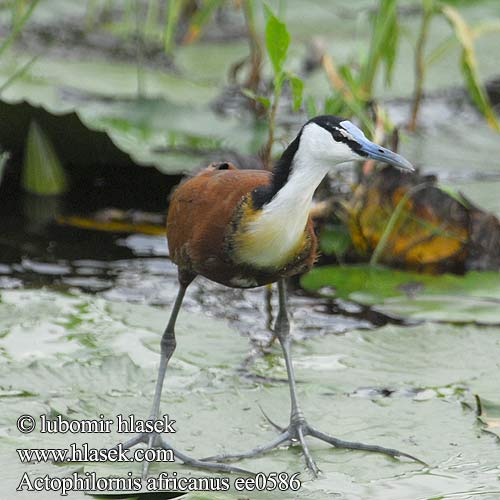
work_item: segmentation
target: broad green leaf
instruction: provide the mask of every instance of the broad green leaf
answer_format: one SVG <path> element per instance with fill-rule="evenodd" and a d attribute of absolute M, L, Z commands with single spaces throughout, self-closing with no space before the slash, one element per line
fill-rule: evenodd
<path fill-rule="evenodd" d="M 492 436 L 481 432 L 477 425 L 472 394 L 478 394 L 484 403 L 485 417 L 496 418 L 499 405 L 497 376 L 500 342 L 495 328 L 428 324 L 413 327 L 387 326 L 374 331 L 355 331 L 342 335 L 320 335 L 305 342 L 297 338 L 293 345 L 298 391 L 305 417 L 316 427 L 345 439 L 396 447 L 430 462 L 429 469 L 405 460 L 392 460 L 376 454 L 334 449 L 308 438 L 311 453 L 323 470 L 320 479 L 312 480 L 303 469 L 303 462 L 294 447 L 285 447 L 257 458 L 239 461 L 236 465 L 258 472 L 301 472 L 302 487 L 292 498 L 326 500 L 339 495 L 354 499 L 387 500 L 387 491 L 397 491 L 397 498 L 417 498 L 425 487 L 426 497 L 453 496 L 457 490 L 473 498 L 478 490 L 496 492 L 498 477 L 490 472 L 498 467 L 498 444 Z M 27 437 L 16 430 L 16 421 L 21 414 L 58 415 L 74 420 L 106 418 L 134 414 L 137 419 L 147 418 L 159 359 L 159 342 L 169 311 L 155 307 L 107 301 L 99 297 L 83 294 L 69 295 L 43 290 L 1 291 L 0 312 L 0 415 L 3 432 L 0 436 L 0 462 L 4 491 L 16 498 L 15 490 L 24 471 L 35 477 L 70 475 L 76 465 L 20 464 L 15 448 L 67 448 L 71 442 L 88 442 L 90 448 L 110 447 L 131 436 L 117 433 L 114 424 L 111 433 L 77 435 L 40 433 L 38 428 Z M 195 457 L 221 452 L 242 451 L 276 438 L 276 431 L 263 417 L 258 405 L 277 423 L 287 425 L 290 397 L 285 383 L 286 369 L 278 346 L 252 364 L 241 366 L 253 348 L 247 338 L 238 334 L 221 321 L 199 313 L 181 312 L 177 327 L 178 346 L 170 362 L 161 403 L 161 412 L 176 420 L 175 446 Z M 192 492 L 184 498 L 195 500 L 234 500 L 245 497 L 260 500 L 275 500 L 291 497 L 287 491 L 236 491 L 233 487 L 227 492 Z M 78 463 L 81 474 L 95 472 L 97 477 L 127 476 L 128 471 L 140 477 L 141 463 Z M 179 463 L 152 463 L 150 476 L 176 472 L 179 477 L 223 476 L 190 468 Z M 89 498 L 83 491 L 73 491 L 70 496 L 76 500 Z M 93 343 L 84 341 L 92 334 Z"/>
<path fill-rule="evenodd" d="M 277 75 L 283 71 L 283 66 L 287 56 L 288 49 L 290 42 L 290 35 L 287 30 L 286 24 L 273 14 L 271 10 L 266 6 L 265 6 L 268 17 L 265 30 L 266 44 L 267 51 L 273 67 L 275 75 Z"/>
<path fill-rule="evenodd" d="M 455 323 L 471 323 L 496 324 L 500 323 L 500 312 L 498 305 L 500 298 L 500 274 L 496 272 L 486 272 L 472 271 L 463 276 L 447 274 L 435 276 L 380 267 L 372 267 L 364 265 L 351 265 L 347 266 L 328 266 L 316 268 L 301 278 L 301 283 L 306 289 L 372 306 L 376 309 L 392 316 L 443 321 L 449 321 Z"/>

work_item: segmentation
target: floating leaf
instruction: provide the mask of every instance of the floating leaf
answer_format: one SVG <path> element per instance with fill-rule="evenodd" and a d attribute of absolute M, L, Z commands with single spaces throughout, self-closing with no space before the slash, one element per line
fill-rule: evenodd
<path fill-rule="evenodd" d="M 314 269 L 300 279 L 302 286 L 309 291 L 319 291 L 327 295 L 355 301 L 364 304 L 373 306 L 376 310 L 399 317 L 468 323 L 473 322 L 488 324 L 500 324 L 500 275 L 496 272 L 470 272 L 463 276 L 448 274 L 435 276 L 366 265 L 351 265 L 349 266 L 327 266 Z"/>
<path fill-rule="evenodd" d="M 427 497 L 459 491 L 473 497 L 477 491 L 496 491 L 497 486 L 498 443 L 489 437 L 479 439 L 474 413 L 463 409 L 460 403 L 472 392 L 493 403 L 498 402 L 497 376 L 500 343 L 495 328 L 428 324 L 411 328 L 391 325 L 372 331 L 356 331 L 341 335 L 322 335 L 305 342 L 297 339 L 293 347 L 298 393 L 306 418 L 314 426 L 342 438 L 395 447 L 427 460 L 437 472 L 429 483 L 421 465 L 374 454 L 329 448 L 309 438 L 311 453 L 322 469 L 322 477 L 314 482 L 303 471 L 302 456 L 291 447 L 238 462 L 238 466 L 257 472 L 301 472 L 302 488 L 292 496 L 297 499 L 329 500 L 340 494 L 347 498 L 387 500 L 387 491 L 397 491 L 397 498 L 418 498 L 424 484 Z M 0 463 L 4 491 L 15 491 L 24 472 L 31 475 L 52 477 L 71 472 L 74 466 L 57 466 L 52 463 L 21 464 L 15 448 L 67 448 L 71 442 L 88 442 L 90 448 L 108 448 L 132 435 L 116 433 L 116 414 L 135 415 L 136 419 L 147 419 L 159 358 L 159 341 L 169 312 L 162 308 L 108 301 L 94 295 L 73 296 L 42 290 L 3 291 L 0 306 L 0 416 L 2 424 L 0 439 Z M 252 366 L 241 366 L 252 347 L 246 337 L 239 336 L 220 320 L 183 310 L 178 319 L 178 346 L 170 362 L 160 410 L 176 420 L 175 446 L 195 457 L 215 453 L 243 451 L 276 438 L 276 430 L 264 420 L 258 404 L 279 424 L 286 425 L 289 409 L 289 393 L 283 381 L 287 370 L 277 347 Z M 99 419 L 99 415 L 115 420 L 111 433 L 88 433 L 79 437 L 68 433 L 40 433 L 38 428 L 27 437 L 15 430 L 19 415 L 64 414 L 74 420 Z M 185 498 L 211 500 L 246 498 L 269 500 L 291 498 L 281 491 L 231 491 L 193 492 Z M 81 463 L 82 472 L 96 472 L 97 477 L 140 475 L 142 463 Z M 208 474 L 178 463 L 151 463 L 150 476 L 176 471 L 179 477 L 197 477 Z M 73 491 L 69 497 L 79 500 L 89 498 L 83 491 Z M 264 384 L 255 377 L 262 374 L 269 378 Z M 84 341 L 91 333 L 94 337 L 92 345 Z M 221 474 L 209 473 L 209 477 L 220 478 Z"/>
<path fill-rule="evenodd" d="M 68 182 L 63 168 L 54 149 L 50 140 L 34 119 L 30 125 L 27 138 L 25 151 L 22 180 L 22 185 L 25 190 L 38 195 L 55 195 L 64 193 L 68 187 Z"/>

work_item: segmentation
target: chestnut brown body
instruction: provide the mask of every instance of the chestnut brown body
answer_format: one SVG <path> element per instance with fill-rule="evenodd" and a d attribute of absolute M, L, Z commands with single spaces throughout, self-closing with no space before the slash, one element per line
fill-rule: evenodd
<path fill-rule="evenodd" d="M 224 163 L 217 166 L 211 166 L 180 185 L 172 196 L 167 219 L 167 237 L 171 259 L 178 265 L 180 281 L 189 282 L 198 274 L 229 287 L 248 288 L 264 285 L 305 271 L 312 267 L 315 260 L 317 243 L 311 220 L 307 221 L 302 240 L 295 253 L 291 255 L 287 262 L 275 267 L 257 267 L 249 262 L 243 262 L 237 258 L 237 238 L 244 238 L 241 229 L 247 219 L 257 217 L 260 209 L 253 209 L 252 193 L 256 188 L 269 185 L 272 179 L 272 174 L 266 171 L 254 170 L 238 170 L 233 165 Z"/>

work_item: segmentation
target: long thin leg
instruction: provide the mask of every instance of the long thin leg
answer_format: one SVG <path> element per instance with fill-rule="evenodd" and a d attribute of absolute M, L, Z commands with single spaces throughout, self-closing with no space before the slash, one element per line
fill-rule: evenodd
<path fill-rule="evenodd" d="M 275 331 L 275 335 L 278 339 L 282 348 L 285 360 L 287 371 L 291 402 L 290 424 L 287 429 L 282 429 L 264 414 L 267 420 L 275 427 L 279 429 L 282 433 L 276 439 L 269 443 L 252 449 L 247 452 L 234 454 L 224 454 L 205 458 L 201 460 L 225 461 L 253 457 L 276 448 L 287 441 L 298 441 L 301 445 L 307 466 L 315 477 L 320 472 L 314 461 L 308 448 L 305 437 L 308 433 L 308 427 L 301 409 L 298 402 L 295 379 L 290 349 L 290 327 L 287 310 L 286 284 L 285 280 L 278 281 L 279 301 L 279 309 L 276 321 Z"/>
<path fill-rule="evenodd" d="M 173 451 L 175 456 L 186 464 L 200 468 L 228 472 L 249 473 L 249 471 L 215 462 L 253 457 L 276 448 L 286 442 L 300 443 L 307 466 L 315 477 L 320 472 L 313 459 L 304 437 L 309 435 L 326 442 L 336 447 L 357 450 L 361 450 L 385 454 L 394 457 L 407 457 L 423 464 L 425 463 L 409 454 L 394 449 L 354 442 L 344 441 L 324 433 L 310 426 L 306 421 L 298 402 L 295 378 L 291 354 L 290 328 L 287 309 L 286 283 L 283 279 L 278 282 L 279 299 L 279 310 L 276 321 L 275 334 L 279 341 L 282 348 L 287 370 L 291 404 L 290 422 L 287 428 L 282 428 L 273 422 L 264 414 L 267 420 L 280 431 L 280 435 L 270 443 L 256 447 L 247 452 L 235 454 L 224 454 L 205 458 L 200 460 L 192 458 L 173 448 L 158 434 L 143 435 L 137 436 L 123 444 L 124 448 L 128 448 L 142 442 L 147 441 L 148 448 L 162 447 Z M 161 341 L 161 359 L 151 415 L 151 419 L 157 420 L 164 379 L 168 363 L 176 347 L 176 342 L 174 329 L 177 316 L 181 307 L 185 292 L 190 281 L 182 281 L 168 324 Z M 149 462 L 144 462 L 143 469 L 143 478 L 147 476 L 149 468 Z"/>
<path fill-rule="evenodd" d="M 195 277 L 187 273 L 183 275 L 179 274 L 179 280 L 180 286 L 168 323 L 161 340 L 161 356 L 154 396 L 150 417 L 151 420 L 157 420 L 159 414 L 161 395 L 166 372 L 169 361 L 176 347 L 175 330 L 175 325 L 184 297 L 187 288 Z M 171 446 L 160 434 L 152 432 L 150 433 L 140 433 L 120 445 L 116 445 L 113 449 L 117 449 L 121 446 L 124 449 L 128 449 L 140 443 L 145 443 L 148 449 L 161 448 L 172 451 L 176 459 L 180 459 L 183 463 L 199 469 L 229 473 L 249 474 L 254 476 L 253 472 L 226 464 L 210 462 L 192 458 Z M 150 462 L 144 460 L 142 474 L 143 480 L 148 476 Z M 67 461 L 73 461 L 70 456 Z"/>
<path fill-rule="evenodd" d="M 265 417 L 281 434 L 270 443 L 256 447 L 246 452 L 233 454 L 223 454 L 205 458 L 201 461 L 216 461 L 216 462 L 249 458 L 262 454 L 278 447 L 285 442 L 299 442 L 308 468 L 314 476 L 318 476 L 319 470 L 310 453 L 305 437 L 309 435 L 326 442 L 336 447 L 357 450 L 361 450 L 385 454 L 394 457 L 407 457 L 423 464 L 422 461 L 406 453 L 394 449 L 354 442 L 344 441 L 324 433 L 310 426 L 306 421 L 298 402 L 295 378 L 291 354 L 291 345 L 289 321 L 287 311 L 286 283 L 281 279 L 278 283 L 279 299 L 279 310 L 276 321 L 275 334 L 279 341 L 283 351 L 287 370 L 291 404 L 290 422 L 287 428 L 282 428 L 276 424 L 263 412 Z"/>
<path fill-rule="evenodd" d="M 282 348 L 287 370 L 291 404 L 290 424 L 289 431 L 291 436 L 300 442 L 306 462 L 307 466 L 316 478 L 319 470 L 311 455 L 304 437 L 308 430 L 304 415 L 299 405 L 297 394 L 295 377 L 291 353 L 291 348 L 290 327 L 287 309 L 287 298 L 286 281 L 282 279 L 278 281 L 279 303 L 279 310 L 276 325 L 275 332 Z"/>
<path fill-rule="evenodd" d="M 298 403 L 295 378 L 291 356 L 290 343 L 291 345 L 290 332 L 290 327 L 287 310 L 287 302 L 286 281 L 282 279 L 278 281 L 279 303 L 279 310 L 275 328 L 275 332 L 283 351 L 286 365 L 291 401 L 291 411 L 290 420 L 292 424 L 302 423 L 306 421 Z"/>
<path fill-rule="evenodd" d="M 180 282 L 179 290 L 166 328 L 161 340 L 161 356 L 152 408 L 150 416 L 150 420 L 157 420 L 158 417 L 162 390 L 168 363 L 176 347 L 175 329 L 175 325 L 183 300 L 188 284 Z M 153 433 L 149 436 L 147 444 L 148 448 L 153 448 L 158 437 L 156 434 Z M 149 469 L 149 462 L 144 460 L 143 465 L 142 477 L 146 479 Z"/>

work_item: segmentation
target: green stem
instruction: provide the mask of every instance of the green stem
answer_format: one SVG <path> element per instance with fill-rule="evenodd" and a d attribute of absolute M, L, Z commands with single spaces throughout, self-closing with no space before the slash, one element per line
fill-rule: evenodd
<path fill-rule="evenodd" d="M 40 56 L 38 53 L 29 60 L 22 66 L 11 75 L 9 77 L 0 87 L 0 95 L 18 78 L 27 72 L 27 71 L 34 63 Z"/>
<path fill-rule="evenodd" d="M 20 19 L 15 22 L 17 23 L 13 27 L 9 35 L 0 46 L 0 55 L 9 47 L 21 31 L 26 22 L 29 20 L 35 8 L 39 2 L 39 0 L 33 0 L 26 12 L 22 15 Z"/>
<path fill-rule="evenodd" d="M 176 29 L 182 10 L 184 4 L 184 0 L 169 0 L 167 7 L 167 12 L 163 38 L 164 38 L 164 50 L 167 55 L 172 55 L 173 49 L 175 45 L 175 41 Z"/>
<path fill-rule="evenodd" d="M 271 160 L 272 151 L 272 147 L 274 143 L 275 127 L 276 121 L 276 116 L 281 94 L 283 82 L 283 75 L 279 74 L 275 79 L 274 85 L 274 89 L 273 102 L 271 108 L 269 119 L 269 127 L 268 140 L 264 149 L 263 162 L 266 169 L 270 169 L 272 161 Z"/>
<path fill-rule="evenodd" d="M 140 4 L 139 0 L 135 0 L 135 24 L 136 46 L 136 57 L 137 79 L 137 94 L 138 98 L 143 97 L 144 93 L 144 76 L 142 44 L 143 42 L 143 33 L 141 29 L 141 13 Z"/>
<path fill-rule="evenodd" d="M 255 20 L 254 5 L 252 0 L 246 0 L 242 6 L 246 22 L 248 33 L 248 37 L 250 53 L 250 68 L 248 76 L 244 86 L 250 89 L 255 93 L 257 93 L 261 79 L 262 55 L 262 49 L 260 39 L 256 27 Z"/>

